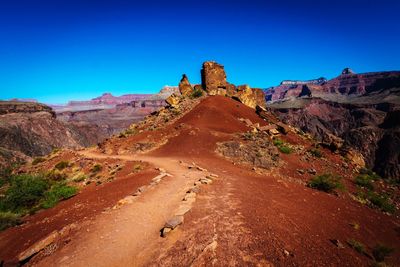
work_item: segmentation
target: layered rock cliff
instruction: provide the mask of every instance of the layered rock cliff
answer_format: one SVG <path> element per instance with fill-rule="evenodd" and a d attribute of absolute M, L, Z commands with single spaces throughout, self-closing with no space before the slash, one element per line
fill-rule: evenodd
<path fill-rule="evenodd" d="M 45 155 L 49 153 L 55 148 L 63 147 L 72 148 L 77 148 L 94 144 L 99 141 L 96 134 L 99 130 L 97 126 L 85 123 L 67 124 L 61 121 L 57 120 L 55 114 L 50 107 L 38 103 L 10 102 L 5 101 L 0 103 L 0 108 L 1 112 L 0 119 L 0 165 L 3 165 L 14 162 L 28 159 L 30 157 Z"/>
<path fill-rule="evenodd" d="M 266 95 L 268 100 L 273 100 L 267 106 L 284 122 L 297 127 L 304 131 L 312 134 L 316 138 L 327 145 L 335 143 L 332 147 L 341 148 L 342 144 L 344 152 L 348 147 L 359 151 L 363 156 L 368 167 L 374 170 L 384 177 L 398 179 L 400 175 L 399 147 L 400 133 L 399 126 L 400 94 L 400 72 L 384 72 L 360 74 L 355 74 L 352 70 L 345 69 L 340 76 L 319 85 L 311 84 L 297 85 L 286 90 L 283 85 Z"/>

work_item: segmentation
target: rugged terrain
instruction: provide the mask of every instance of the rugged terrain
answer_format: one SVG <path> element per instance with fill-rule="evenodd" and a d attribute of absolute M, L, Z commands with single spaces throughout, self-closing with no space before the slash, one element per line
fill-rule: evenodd
<path fill-rule="evenodd" d="M 57 120 L 54 111 L 49 107 L 45 105 L 37 103 L 20 102 L 0 101 L 0 165 L 3 166 L 18 162 L 23 161 L 32 157 L 46 155 L 50 153 L 53 149 L 62 147 L 77 148 L 94 144 L 102 139 L 91 133 L 100 131 L 98 126 L 84 123 L 76 123 L 67 124 Z"/>
<path fill-rule="evenodd" d="M 357 74 L 346 68 L 339 77 L 320 83 L 305 83 L 299 82 L 292 84 L 283 84 L 275 88 L 268 90 L 266 98 L 270 102 L 266 105 L 284 122 L 297 127 L 303 131 L 311 134 L 323 143 L 341 151 L 345 156 L 348 148 L 355 149 L 362 154 L 367 167 L 372 169 L 385 177 L 398 180 L 400 176 L 399 143 L 400 138 L 398 114 L 400 107 L 400 72 L 384 72 Z"/>
<path fill-rule="evenodd" d="M 0 167 L 28 160 L 33 157 L 48 155 L 53 149 L 86 147 L 97 144 L 105 139 L 126 129 L 133 123 L 141 120 L 146 116 L 166 105 L 165 99 L 175 92 L 180 92 L 174 87 L 164 87 L 158 94 L 142 95 L 133 94 L 116 97 L 110 94 L 106 94 L 88 101 L 73 101 L 64 106 L 49 106 L 35 102 L 9 101 L 0 101 Z"/>
<path fill-rule="evenodd" d="M 356 178 L 363 170 L 357 161 L 345 160 L 341 155 L 319 145 L 318 141 L 304 134 L 298 129 L 283 123 L 275 116 L 257 104 L 259 91 L 255 89 L 232 86 L 226 82 L 226 76 L 221 65 L 207 62 L 202 85 L 192 86 L 184 75 L 179 86 L 181 95 L 173 95 L 167 99 L 168 106 L 154 113 L 143 121 L 133 125 L 120 136 L 115 136 L 90 149 L 64 150 L 51 154 L 38 163 L 22 166 L 17 172 L 34 173 L 57 168 L 66 176 L 64 181 L 79 188 L 79 194 L 63 201 L 59 205 L 23 218 L 23 224 L 0 232 L 0 257 L 6 266 L 21 263 L 33 266 L 189 266 L 213 265 L 218 266 L 368 266 L 384 262 L 389 265 L 400 265 L 400 248 L 399 187 L 376 176 L 362 187 Z M 342 186 L 326 192 L 320 191 L 311 182 L 324 175 L 337 176 Z M 390 196 L 390 212 L 363 193 Z M 384 258 L 379 257 L 378 252 L 383 253 Z"/>

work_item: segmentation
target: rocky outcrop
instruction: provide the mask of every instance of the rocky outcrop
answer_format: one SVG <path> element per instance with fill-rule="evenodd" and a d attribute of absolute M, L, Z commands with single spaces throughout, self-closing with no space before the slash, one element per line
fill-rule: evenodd
<path fill-rule="evenodd" d="M 0 101 L 0 115 L 15 113 L 25 113 L 46 112 L 50 113 L 54 118 L 55 115 L 53 111 L 50 107 L 43 104 L 31 102 L 9 101 Z"/>
<path fill-rule="evenodd" d="M 400 132 L 398 119 L 400 106 L 393 104 L 359 104 L 339 103 L 316 98 L 306 99 L 273 104 L 270 108 L 283 122 L 300 128 L 302 131 L 310 133 L 316 138 L 326 145 L 334 149 L 344 150 L 346 155 L 349 147 L 362 154 L 363 159 L 353 153 L 348 155 L 362 166 L 364 160 L 367 167 L 372 169 L 384 177 L 399 179 L 400 175 L 399 154 L 399 148 Z M 292 102 L 292 106 L 288 105 Z"/>
<path fill-rule="evenodd" d="M 49 153 L 55 148 L 65 147 L 70 148 L 77 148 L 94 144 L 98 141 L 97 137 L 99 130 L 97 126 L 83 123 L 77 124 L 67 124 L 56 119 L 54 112 L 48 107 L 42 104 L 27 103 L 29 104 L 19 103 L 14 110 L 7 108 L 7 113 L 0 116 L 0 165 L 5 165 L 14 161 L 25 160 L 32 157 L 45 155 Z M 3 102 L 1 105 L 10 107 L 15 104 Z"/>
<path fill-rule="evenodd" d="M 187 97 L 191 95 L 192 95 L 193 91 L 194 90 L 187 77 L 186 74 L 183 74 L 182 78 L 179 84 L 179 90 L 182 96 Z"/>
<path fill-rule="evenodd" d="M 264 93 L 261 89 L 251 88 L 247 85 L 236 86 L 227 82 L 227 77 L 224 68 L 224 66 L 215 62 L 209 61 L 203 63 L 203 67 L 201 71 L 202 84 L 202 88 L 210 95 L 221 95 L 231 97 L 237 100 L 250 107 L 254 108 L 258 105 L 265 106 L 265 97 Z"/>

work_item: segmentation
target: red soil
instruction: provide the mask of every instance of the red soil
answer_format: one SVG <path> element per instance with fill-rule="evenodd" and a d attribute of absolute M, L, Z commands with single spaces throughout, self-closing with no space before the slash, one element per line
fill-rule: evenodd
<path fill-rule="evenodd" d="M 355 239 L 365 244 L 368 253 L 371 254 L 371 248 L 380 243 L 394 248 L 396 252 L 386 261 L 390 264 L 400 265 L 400 221 L 398 217 L 386 215 L 379 211 L 371 209 L 350 199 L 345 191 L 337 196 L 310 189 L 295 181 L 305 182 L 309 176 L 299 176 L 297 168 L 315 168 L 318 173 L 325 171 L 343 172 L 348 185 L 352 176 L 351 165 L 348 169 L 335 165 L 342 163 L 340 156 L 325 151 L 328 161 L 316 160 L 307 163 L 300 161 L 300 156 L 296 154 L 280 156 L 286 164 L 280 169 L 271 171 L 269 175 L 259 175 L 247 167 L 235 165 L 215 154 L 216 143 L 237 138 L 234 134 L 250 130 L 237 118 L 248 118 L 254 123 L 266 124 L 253 110 L 231 99 L 219 96 L 206 98 L 178 121 L 161 130 L 145 132 L 132 137 L 110 140 L 116 148 L 129 146 L 134 141 L 158 140 L 165 135 L 174 134 L 167 143 L 148 154 L 153 157 L 160 156 L 180 159 L 187 162 L 194 161 L 220 177 L 212 185 L 202 188 L 194 207 L 185 217 L 184 224 L 167 238 L 161 241 L 160 249 L 154 251 L 154 256 L 148 265 L 183 266 L 193 265 L 198 266 L 215 264 L 219 266 L 236 265 L 245 266 L 267 266 L 271 264 L 279 266 L 368 266 L 373 262 L 370 258 L 354 251 L 345 242 L 350 239 Z M 99 202 L 96 188 L 88 189 L 86 194 L 93 198 L 83 196 L 86 191 L 52 209 L 33 216 L 41 216 L 38 222 L 63 210 L 63 205 L 70 207 L 80 198 L 90 204 L 79 216 L 88 216 Z M 18 248 L 29 235 L 16 239 L 23 227 L 17 227 L 1 233 L 1 257 L 12 255 L 10 247 Z M 122 184 L 111 186 L 118 181 L 102 186 L 102 194 L 110 194 L 115 191 L 124 190 L 119 196 L 125 195 L 152 177 L 148 175 L 139 175 L 134 179 L 126 179 L 135 184 L 128 186 Z M 291 133 L 283 138 L 286 142 L 299 144 L 309 147 L 313 144 Z M 337 248 L 329 239 L 337 239 L 344 244 L 345 248 Z M 76 212 L 61 218 L 75 220 Z M 19 246 L 10 245 L 13 240 L 19 240 Z M 352 227 L 353 222 L 361 227 L 357 230 Z M 32 228 L 30 232 L 40 231 L 37 227 Z M 48 227 L 52 223 L 42 223 Z"/>
<path fill-rule="evenodd" d="M 35 242 L 45 237 L 55 230 L 61 230 L 64 226 L 93 218 L 107 208 L 112 207 L 120 199 L 136 191 L 137 188 L 150 182 L 151 178 L 155 177 L 159 173 L 154 170 L 147 170 L 139 173 L 127 175 L 123 178 L 117 179 L 108 183 L 99 185 L 90 185 L 86 187 L 77 195 L 67 200 L 61 202 L 53 208 L 41 211 L 36 214 L 29 216 L 24 220 L 24 224 L 18 227 L 10 228 L 0 233 L 0 259 L 4 260 L 7 264 L 17 264 L 18 262 L 16 258 L 18 254 L 25 250 Z"/>

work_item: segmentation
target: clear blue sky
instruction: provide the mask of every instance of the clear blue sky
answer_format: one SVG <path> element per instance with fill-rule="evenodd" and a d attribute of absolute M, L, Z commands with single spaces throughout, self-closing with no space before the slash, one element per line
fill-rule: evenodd
<path fill-rule="evenodd" d="M 127 93 L 154 93 L 164 85 L 177 85 L 182 73 L 186 73 L 192 83 L 200 83 L 200 69 L 203 61 L 215 60 L 225 65 L 229 81 L 236 84 L 248 84 L 253 87 L 267 87 L 278 84 L 282 79 L 307 79 L 323 76 L 330 78 L 337 76 L 344 67 L 348 66 L 358 72 L 400 69 L 400 1 L 390 0 L 285 1 L 254 1 L 250 0 L 240 1 L 180 1 L 64 0 L 43 1 L 39 0 L 0 0 L 0 99 L 18 98 L 34 98 L 47 103 L 61 103 L 71 99 L 88 99 L 109 91 L 116 95 Z"/>

